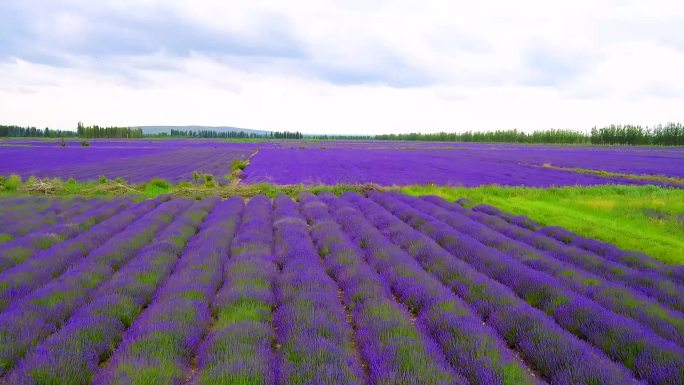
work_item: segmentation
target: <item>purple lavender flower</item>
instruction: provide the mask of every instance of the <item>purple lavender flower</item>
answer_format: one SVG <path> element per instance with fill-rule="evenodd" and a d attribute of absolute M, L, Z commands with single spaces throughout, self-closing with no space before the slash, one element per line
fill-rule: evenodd
<path fill-rule="evenodd" d="M 98 200 L 74 205 L 74 210 L 61 214 L 58 223 L 45 227 L 38 228 L 22 236 L 0 245 L 0 272 L 18 264 L 33 256 L 36 252 L 51 248 L 54 244 L 73 237 L 117 213 L 132 203 L 130 198 L 124 198 L 105 203 Z"/>
<path fill-rule="evenodd" d="M 276 338 L 283 360 L 280 374 L 282 383 L 301 384 L 362 384 L 364 375 L 359 355 L 352 342 L 352 329 L 346 320 L 344 308 L 338 297 L 338 289 L 334 282 L 326 273 L 309 235 L 306 222 L 298 212 L 296 204 L 289 198 L 281 195 L 275 199 L 274 210 L 275 251 L 278 264 L 283 267 L 278 277 L 277 292 L 278 307 L 274 315 L 274 322 L 276 326 Z"/>
<path fill-rule="evenodd" d="M 191 382 L 198 385 L 242 383 L 257 384 L 275 384 L 278 376 L 278 362 L 272 347 L 275 343 L 272 312 L 277 306 L 274 291 L 275 281 L 279 271 L 273 255 L 273 230 L 271 201 L 263 196 L 258 196 L 251 199 L 245 208 L 240 227 L 230 247 L 230 257 L 224 268 L 223 283 L 212 305 L 212 312 L 215 320 L 212 326 L 212 330 L 201 345 L 198 357 L 198 369 Z"/>
<path fill-rule="evenodd" d="M 443 249 L 433 242 L 429 243 L 433 247 L 421 245 L 424 249 L 433 248 L 435 252 L 447 250 L 454 256 L 468 263 L 480 271 L 508 286 L 527 302 L 550 315 L 563 327 L 593 344 L 604 352 L 631 369 L 640 377 L 654 384 L 675 383 L 681 378 L 681 371 L 684 366 L 684 349 L 669 341 L 663 339 L 632 320 L 616 315 L 581 296 L 561 287 L 549 276 L 524 266 L 512 258 L 485 246 L 468 236 L 461 234 L 427 214 L 418 211 L 388 194 L 382 195 L 371 193 L 371 198 L 398 216 L 403 221 L 411 225 L 439 243 Z"/>
<path fill-rule="evenodd" d="M 60 243 L 49 249 L 37 253 L 32 257 L 24 262 L 0 273 L 0 310 L 7 308 L 10 304 L 22 298 L 50 279 L 58 275 L 75 262 L 84 257 L 90 251 L 101 245 L 109 238 L 120 231 L 136 219 L 155 207 L 160 203 L 159 198 L 142 202 L 134 205 L 83 233 L 75 237 Z"/>
<path fill-rule="evenodd" d="M 197 231 L 201 222 L 216 203 L 216 200 L 210 199 L 194 203 L 181 217 L 174 221 L 159 234 L 157 241 L 147 246 L 113 275 L 111 279 L 100 286 L 92 296 L 95 300 L 83 307 L 66 322 L 66 326 L 55 333 L 37 347 L 34 353 L 29 355 L 11 372 L 7 376 L 14 383 L 53 382 L 60 378 L 68 378 L 67 383 L 82 384 L 89 384 L 94 371 L 99 368 L 99 364 L 108 358 L 116 344 L 121 340 L 123 332 L 132 323 L 144 306 L 150 302 L 154 293 L 164 279 L 170 275 L 186 243 Z M 113 343 L 103 344 L 101 338 L 91 338 L 87 337 L 103 331 Z M 78 348 L 79 355 L 61 353 Z M 78 372 L 67 371 L 72 368 L 79 368 Z M 66 372 L 56 371 L 62 367 Z"/>
<path fill-rule="evenodd" d="M 429 252 L 422 245 L 427 240 L 419 234 L 370 200 L 361 198 L 358 194 L 343 194 L 344 201 L 324 192 L 323 200 L 332 208 L 335 218 L 349 235 L 375 260 L 374 267 L 390 281 L 395 280 L 394 293 L 411 309 L 419 309 L 432 302 L 435 297 L 450 295 L 442 286 L 442 282 L 476 309 L 485 322 L 493 327 L 509 346 L 514 346 L 535 371 L 552 384 L 570 380 L 576 383 L 588 383 L 623 384 L 632 381 L 628 371 L 617 365 L 590 346 L 579 341 L 539 311 L 528 306 L 506 287 L 475 271 L 466 264 L 442 252 Z M 449 326 L 454 333 L 441 333 L 447 346 L 452 346 L 448 353 L 455 355 L 481 354 L 482 350 L 474 349 L 463 351 L 456 346 L 468 343 L 471 333 L 454 332 L 467 325 L 471 325 L 469 331 L 478 327 L 470 323 L 463 324 L 452 316 L 441 321 L 450 311 L 459 309 L 452 306 L 444 308 L 437 306 L 424 314 L 427 319 L 433 319 L 437 324 L 436 331 Z M 467 365 L 484 384 L 491 377 L 492 371 L 483 365 Z M 496 357 L 484 355 L 479 359 L 486 360 Z M 484 352 L 496 352 L 493 348 Z M 350 202 L 360 208 L 353 208 Z M 392 243 L 402 246 L 403 250 Z"/>
<path fill-rule="evenodd" d="M 204 222 L 197 235 L 193 237 L 186 247 L 175 269 L 155 295 L 150 305 L 135 321 L 127 332 L 123 341 L 114 353 L 105 369 L 96 376 L 94 384 L 138 383 L 143 380 L 155 384 L 182 382 L 188 373 L 192 358 L 211 321 L 209 304 L 221 282 L 222 266 L 227 258 L 229 246 L 240 219 L 242 208 L 242 200 L 235 198 L 218 204 Z"/>
<path fill-rule="evenodd" d="M 510 238 L 502 234 L 515 227 L 505 221 L 489 217 L 479 212 L 453 205 L 438 197 L 425 197 L 419 200 L 396 194 L 395 197 L 423 212 L 450 225 L 458 232 L 475 238 L 485 245 L 492 247 L 512 257 L 530 267 L 550 274 L 562 285 L 599 303 L 608 309 L 635 319 L 662 336 L 684 346 L 684 315 L 666 308 L 655 300 L 623 286 L 612 283 L 599 276 L 584 271 L 572 265 L 556 259 L 544 251 L 535 249 L 526 243 L 517 241 L 515 237 Z M 490 224 L 489 228 L 477 220 L 483 218 Z"/>
<path fill-rule="evenodd" d="M 311 226 L 311 235 L 324 259 L 324 265 L 341 288 L 343 300 L 352 317 L 355 332 L 355 338 L 373 384 L 442 384 L 467 383 L 466 379 L 457 377 L 449 367 L 435 343 L 424 330 L 421 322 L 419 326 L 411 324 L 409 313 L 398 305 L 391 297 L 391 290 L 382 281 L 377 273 L 363 260 L 362 251 L 351 242 L 330 215 L 327 206 L 312 195 L 301 195 L 301 209 Z"/>

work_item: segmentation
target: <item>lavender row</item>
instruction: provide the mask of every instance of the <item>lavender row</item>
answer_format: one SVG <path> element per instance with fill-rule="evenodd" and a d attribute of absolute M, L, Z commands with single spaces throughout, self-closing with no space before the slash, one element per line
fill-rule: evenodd
<path fill-rule="evenodd" d="M 344 229 L 351 232 L 367 221 L 373 226 L 364 225 L 364 232 L 358 233 L 358 241 L 366 244 L 368 237 L 365 233 L 379 232 L 385 241 L 377 246 L 376 253 L 406 253 L 424 269 L 432 274 L 477 310 L 481 317 L 503 337 L 509 346 L 516 348 L 524 360 L 551 384 L 597 383 L 606 384 L 625 384 L 635 382 L 630 372 L 613 362 L 593 347 L 581 341 L 560 327 L 542 312 L 528 305 L 513 293 L 511 289 L 477 271 L 462 261 L 448 254 L 430 239 L 404 223 L 379 205 L 354 193 L 344 193 L 343 197 L 347 206 L 352 204 L 359 210 L 347 208 L 339 213 L 338 221 L 353 215 L 357 218 Z"/>
<path fill-rule="evenodd" d="M 402 309 L 391 297 L 391 293 L 375 271 L 364 261 L 362 251 L 354 245 L 330 215 L 327 206 L 312 195 L 301 196 L 301 209 L 311 226 L 311 234 L 323 257 L 325 268 L 341 288 L 346 306 L 351 309 L 352 318 L 355 328 L 355 338 L 364 361 L 372 384 L 468 384 L 467 380 L 455 374 L 446 362 L 444 356 L 435 343 L 427 334 L 421 322 L 417 325 L 413 325 L 406 310 Z"/>
<path fill-rule="evenodd" d="M 32 231 L 12 241 L 0 245 L 0 272 L 18 264 L 33 256 L 39 251 L 47 249 L 57 243 L 73 237 L 116 214 L 132 204 L 130 197 L 113 201 L 97 206 L 86 203 L 80 204 L 75 216 L 66 213 L 60 217 L 60 223 Z M 100 203 L 99 199 L 92 202 Z"/>
<path fill-rule="evenodd" d="M 32 229 L 31 225 L 41 218 L 42 214 L 52 212 L 53 214 L 71 206 L 72 203 L 70 199 L 57 198 L 55 199 L 44 199 L 40 201 L 16 200 L 0 206 L 0 225 L 1 233 L 7 236 L 15 237 L 22 235 Z M 23 229 L 25 222 L 29 227 L 24 231 Z"/>
<path fill-rule="evenodd" d="M 337 384 L 352 385 L 365 383 L 364 374 L 358 353 L 352 342 L 352 328 L 346 323 L 346 314 L 338 296 L 338 289 L 335 283 L 326 273 L 308 233 L 307 225 L 297 210 L 296 204 L 288 197 L 281 195 L 274 200 L 274 210 L 275 253 L 282 270 L 278 280 L 277 298 L 279 302 L 274 318 L 282 361 L 280 382 L 294 385 L 299 384 Z"/>
<path fill-rule="evenodd" d="M 7 383 L 23 385 L 52 384 L 64 384 L 83 385 L 90 384 L 94 375 L 106 362 L 122 339 L 126 331 L 144 308 L 150 303 L 158 287 L 171 273 L 189 239 L 196 234 L 200 224 L 216 203 L 213 198 L 195 203 L 160 233 L 155 242 L 147 246 L 125 265 L 108 281 L 97 289 L 92 297 L 94 300 L 82 308 L 68 320 L 65 326 L 42 343 L 7 376 Z"/>
<path fill-rule="evenodd" d="M 399 297 L 407 295 L 411 302 L 420 303 L 447 296 L 443 289 L 438 290 L 440 281 L 475 308 L 484 321 L 495 330 L 512 347 L 516 348 L 531 368 L 551 384 L 582 383 L 624 384 L 631 381 L 632 375 L 623 368 L 616 365 L 592 347 L 578 340 L 571 334 L 559 327 L 545 315 L 522 301 L 508 288 L 475 271 L 467 265 L 448 256 L 425 249 L 429 241 L 372 201 L 353 194 L 344 194 L 345 201 L 333 200 L 340 208 L 337 221 L 347 221 L 346 232 L 356 232 L 357 241 L 373 251 L 367 254 L 383 256 L 385 260 L 378 268 L 385 273 L 400 260 L 403 265 L 417 267 L 401 268 L 398 273 L 396 289 Z M 424 288 L 418 291 L 414 285 L 408 285 L 407 272 L 420 272 L 414 275 Z M 469 334 L 453 333 L 442 333 L 443 338 L 461 339 L 467 341 Z M 459 330 L 459 317 L 451 316 L 452 330 Z M 437 307 L 435 320 L 441 320 L 439 315 L 446 312 Z M 453 343 L 452 354 L 459 354 L 458 344 Z M 482 355 L 483 349 L 470 349 L 477 355 Z M 491 345 L 498 337 L 484 340 Z M 433 274 L 440 280 L 421 271 L 423 269 Z M 480 365 L 473 365 L 472 370 L 477 371 Z M 497 358 L 484 356 L 481 360 Z M 351 207 L 352 202 L 361 212 Z M 483 376 L 482 382 L 487 383 L 487 377 Z M 460 308 L 451 306 L 452 311 Z M 345 219 L 355 217 L 352 221 Z"/>
<path fill-rule="evenodd" d="M 490 205 L 481 204 L 473 207 L 473 210 L 492 216 L 498 217 L 514 225 L 530 230 L 538 231 L 538 232 L 563 243 L 589 252 L 596 256 L 636 269 L 650 272 L 659 273 L 671 279 L 680 284 L 684 284 L 684 266 L 678 265 L 667 265 L 660 262 L 643 253 L 622 250 L 612 244 L 589 238 L 582 237 L 565 229 L 558 227 L 543 227 L 529 218 L 522 216 L 515 216 Z M 534 224 L 530 227 L 528 224 Z"/>
<path fill-rule="evenodd" d="M 684 296 L 680 293 L 684 292 L 684 286 L 674 283 L 658 273 L 632 269 L 622 264 L 605 259 L 587 252 L 577 247 L 565 244 L 545 235 L 515 226 L 497 227 L 500 222 L 498 216 L 480 216 L 480 222 L 496 229 L 509 237 L 526 243 L 540 250 L 548 252 L 553 257 L 576 266 L 610 280 L 635 289 L 649 296 L 653 297 L 673 310 L 684 312 Z"/>
<path fill-rule="evenodd" d="M 228 249 L 240 219 L 243 204 L 241 199 L 235 198 L 218 204 L 205 220 L 196 236 L 188 243 L 175 269 L 155 295 L 149 307 L 144 310 L 128 330 L 123 341 L 113 354 L 106 367 L 94 378 L 93 384 L 125 384 L 132 383 L 171 384 L 183 382 L 190 371 L 191 360 L 201 340 L 206 333 L 211 320 L 209 304 L 222 281 L 222 267 L 228 255 Z"/>
<path fill-rule="evenodd" d="M 577 336 L 590 342 L 614 359 L 635 372 L 637 376 L 653 384 L 681 384 L 684 365 L 684 349 L 673 343 L 658 336 L 650 330 L 630 319 L 616 315 L 584 297 L 559 286 L 557 282 L 547 275 L 525 266 L 514 259 L 483 245 L 473 238 L 457 232 L 442 222 L 431 217 L 398 200 L 390 194 L 383 195 L 371 194 L 371 198 L 404 221 L 436 241 L 439 245 L 432 243 L 436 252 L 444 252 L 444 248 L 454 256 L 509 287 L 532 306 L 544 311 L 551 316 L 563 327 Z"/>
<path fill-rule="evenodd" d="M 273 323 L 273 311 L 277 306 L 274 290 L 278 269 L 273 253 L 273 234 L 272 209 L 270 200 L 262 195 L 251 199 L 245 207 L 240 227 L 231 245 L 230 258 L 224 269 L 224 282 L 212 305 L 212 318 L 214 322 L 211 331 L 202 344 L 199 351 L 197 372 L 190 382 L 197 385 L 232 384 L 271 385 L 277 382 L 277 364 L 274 352 L 275 338 Z"/>
<path fill-rule="evenodd" d="M 539 229 L 539 232 L 569 245 L 574 246 L 591 252 L 606 259 L 623 264 L 632 268 L 640 270 L 659 273 L 671 279 L 680 284 L 684 284 L 684 266 L 680 265 L 666 265 L 642 253 L 622 250 L 611 244 L 593 239 L 583 237 L 559 227 L 546 227 Z"/>
<path fill-rule="evenodd" d="M 7 370 L 33 346 L 39 343 L 50 334 L 59 329 L 66 319 L 79 307 L 86 303 L 99 285 L 111 278 L 121 264 L 133 257 L 144 245 L 150 242 L 159 228 L 163 228 L 173 216 L 187 206 L 184 201 L 176 200 L 161 205 L 151 211 L 105 243 L 69 269 L 64 274 L 14 303 L 0 316 L 0 359 L 3 363 L 2 372 Z"/>
<path fill-rule="evenodd" d="M 545 252 L 537 250 L 528 245 L 507 237 L 499 232 L 512 225 L 504 221 L 493 221 L 489 218 L 492 229 L 477 221 L 484 215 L 457 205 L 453 205 L 438 197 L 428 197 L 418 200 L 397 195 L 396 197 L 411 205 L 418 210 L 446 223 L 460 233 L 474 238 L 486 245 L 514 258 L 527 266 L 551 275 L 562 285 L 597 302 L 606 308 L 620 314 L 633 318 L 663 337 L 684 346 L 684 315 L 666 308 L 653 299 L 623 286 L 614 284 L 598 276 L 584 271 L 554 258 Z"/>
<path fill-rule="evenodd" d="M 72 216 L 77 215 L 106 203 L 106 200 L 98 199 L 82 200 L 82 198 L 74 199 L 54 199 L 49 208 L 37 214 L 34 210 L 17 213 L 13 216 L 6 218 L 6 223 L 0 223 L 3 233 L 10 234 L 15 238 L 26 234 L 34 230 L 48 226 L 57 224 Z"/>
<path fill-rule="evenodd" d="M 481 212 L 491 216 L 495 216 L 500 218 L 511 224 L 525 229 L 532 230 L 537 230 L 542 227 L 538 223 L 531 219 L 527 217 L 519 215 L 514 215 L 501 210 L 497 207 L 485 204 L 480 204 L 473 207 L 473 210 Z"/>
<path fill-rule="evenodd" d="M 140 202 L 132 206 L 115 216 L 98 224 L 86 232 L 82 233 L 75 237 L 60 243 L 49 249 L 37 253 L 32 257 L 24 262 L 0 273 L 0 310 L 4 310 L 12 303 L 18 300 L 49 280 L 59 275 L 75 262 L 82 258 L 141 216 L 155 207 L 160 203 L 159 199 Z"/>

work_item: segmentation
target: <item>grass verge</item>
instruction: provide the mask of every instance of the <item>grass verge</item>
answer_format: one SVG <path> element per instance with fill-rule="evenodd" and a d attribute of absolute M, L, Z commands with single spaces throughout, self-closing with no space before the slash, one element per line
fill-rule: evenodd
<path fill-rule="evenodd" d="M 409 186 L 401 188 L 403 192 L 413 196 L 428 195 L 437 195 L 451 201 L 465 196 L 478 203 L 486 203 L 515 214 L 530 217 L 542 225 L 563 227 L 584 236 L 612 243 L 623 249 L 640 251 L 666 263 L 677 264 L 684 264 L 684 189 L 649 186 L 602 186 L 580 187 L 538 188 L 487 186 L 472 188 L 429 186 Z"/>
<path fill-rule="evenodd" d="M 580 168 L 562 167 L 546 163 L 542 167 L 547 168 L 585 174 L 600 176 L 602 177 L 615 178 L 615 177 L 641 181 L 655 181 L 680 186 L 684 186 L 684 178 L 674 177 L 664 175 L 644 174 L 634 174 L 614 172 L 600 170 Z"/>
<path fill-rule="evenodd" d="M 199 183 L 182 182 L 174 185 L 162 179 L 156 178 L 145 184 L 130 184 L 120 179 L 110 180 L 103 177 L 96 181 L 80 182 L 71 179 L 65 182 L 59 179 L 31 177 L 25 181 L 13 176 L 0 181 L 0 196 L 13 194 L 26 195 L 69 196 L 90 196 L 133 195 L 150 198 L 166 194 L 189 198 L 199 198 L 211 196 L 220 196 L 225 198 L 235 196 L 239 196 L 247 198 L 261 194 L 271 197 L 283 194 L 295 197 L 302 191 L 310 191 L 316 193 L 322 191 L 329 191 L 338 195 L 346 191 L 364 192 L 371 190 L 382 191 L 392 189 L 371 184 L 303 185 L 275 185 L 266 183 L 254 184 L 242 184 L 232 183 L 220 185 L 216 183 L 209 183 L 205 180 Z"/>

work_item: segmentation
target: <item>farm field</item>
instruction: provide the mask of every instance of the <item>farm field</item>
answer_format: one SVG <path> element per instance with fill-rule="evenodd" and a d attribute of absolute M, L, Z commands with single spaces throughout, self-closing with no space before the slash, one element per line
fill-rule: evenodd
<path fill-rule="evenodd" d="M 19 174 L 25 179 L 31 176 L 93 181 L 102 176 L 112 179 L 119 177 L 131 183 L 144 183 L 153 178 L 162 178 L 173 183 L 192 181 L 194 171 L 211 174 L 221 182 L 229 173 L 233 160 L 251 160 L 241 177 L 243 183 L 300 184 L 310 185 L 371 183 L 384 186 L 422 184 L 461 186 L 500 185 L 538 187 L 613 184 L 684 186 L 684 149 L 667 147 L 605 147 L 413 142 L 326 142 L 297 141 L 239 143 L 217 140 L 163 140 L 91 140 L 88 147 L 81 147 L 80 142 L 70 141 L 63 149 L 58 141 L 22 140 L 0 141 L 0 175 Z"/>
<path fill-rule="evenodd" d="M 68 141 L 66 147 L 61 147 L 59 141 L 14 141 L 0 142 L 0 175 L 18 174 L 25 178 L 32 176 L 43 178 L 73 178 L 78 181 L 96 180 L 101 176 L 111 179 L 120 178 L 131 183 L 143 183 L 155 178 L 161 178 L 173 183 L 192 180 L 194 172 L 207 173 L 220 177 L 230 173 L 230 165 L 235 160 L 245 160 L 256 150 L 251 144 L 200 141 L 90 140 L 87 147 L 81 146 L 80 142 Z"/>
<path fill-rule="evenodd" d="M 0 253 L 0 384 L 611 384 L 681 384 L 684 380 L 684 266 L 663 264 L 643 254 L 627 251 L 485 205 L 463 205 L 432 196 L 417 198 L 395 192 L 370 192 L 365 194 L 302 193 L 294 199 L 289 196 L 192 200 L 163 196 L 144 200 L 128 196 L 93 198 L 56 198 L 29 196 L 0 196 L 0 220 L 4 230 Z"/>

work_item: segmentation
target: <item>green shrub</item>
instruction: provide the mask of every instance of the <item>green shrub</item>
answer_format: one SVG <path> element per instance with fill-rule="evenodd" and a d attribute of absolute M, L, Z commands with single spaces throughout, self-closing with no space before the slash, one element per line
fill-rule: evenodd
<path fill-rule="evenodd" d="M 103 175 L 101 175 L 98 179 L 99 183 L 102 184 L 106 184 L 108 180 L 107 181 L 107 177 Z"/>
<path fill-rule="evenodd" d="M 154 179 L 150 180 L 149 184 L 156 187 L 164 189 L 167 189 L 171 187 L 171 184 L 167 181 L 161 178 L 152 178 Z"/>
<path fill-rule="evenodd" d="M 211 174 L 205 173 L 207 174 L 203 174 L 204 184 L 205 187 L 214 187 L 218 184 L 213 175 Z"/>
<path fill-rule="evenodd" d="M 232 163 L 230 169 L 231 167 L 231 171 L 235 171 L 234 172 L 239 170 L 241 171 L 245 169 L 248 164 L 247 161 L 238 159 L 234 159 Z"/>
<path fill-rule="evenodd" d="M 4 183 L 3 183 L 5 188 L 9 191 L 16 191 L 22 184 L 22 180 L 21 176 L 15 174 L 11 174 L 9 178 L 8 177 Z"/>
<path fill-rule="evenodd" d="M 86 140 L 82 140 L 81 142 L 81 146 L 84 147 L 89 147 L 89 142 Z"/>

